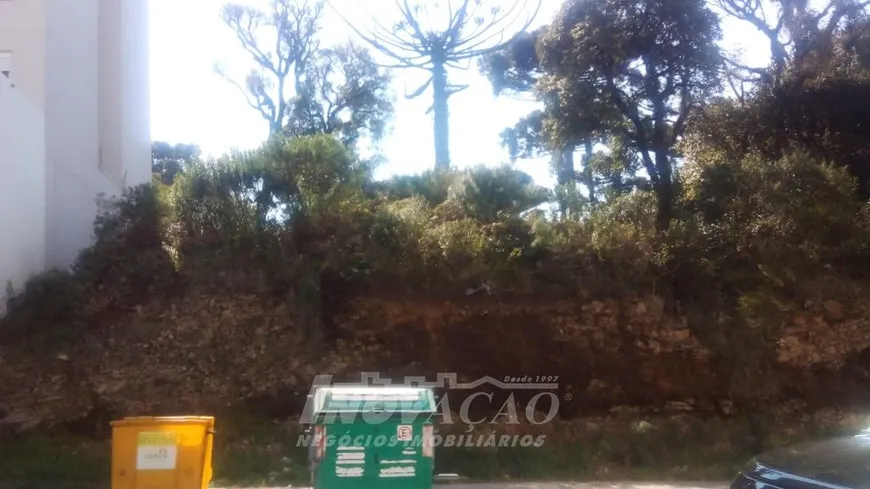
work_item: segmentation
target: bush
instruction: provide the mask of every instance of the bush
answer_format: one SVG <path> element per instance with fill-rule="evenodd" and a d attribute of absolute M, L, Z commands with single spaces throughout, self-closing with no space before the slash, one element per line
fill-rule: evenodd
<path fill-rule="evenodd" d="M 457 202 L 469 217 L 481 222 L 490 223 L 515 217 L 548 201 L 550 196 L 546 189 L 533 185 L 532 180 L 529 175 L 506 166 L 491 168 L 480 166 L 465 172 L 450 189 L 448 198 Z"/>
<path fill-rule="evenodd" d="M 144 301 L 162 297 L 171 292 L 175 276 L 175 270 L 163 235 L 169 221 L 166 207 L 156 187 L 143 185 L 129 189 L 119 198 L 106 199 L 101 196 L 98 200 L 98 212 L 94 222 L 94 243 L 81 252 L 69 270 L 51 270 L 31 278 L 20 292 L 11 294 L 8 301 L 7 316 L 0 324 L 4 339 L 28 343 L 35 348 L 70 343 L 81 339 L 82 328 L 99 326 L 88 318 L 96 312 L 119 312 L 123 314 Z"/>
<path fill-rule="evenodd" d="M 373 196 L 379 194 L 385 199 L 391 201 L 401 200 L 417 196 L 421 198 L 431 206 L 436 206 L 447 200 L 449 189 L 457 179 L 457 173 L 436 170 L 430 170 L 418 175 L 405 175 L 395 176 L 384 182 L 374 182 L 368 186 L 372 190 L 368 193 Z"/>
<path fill-rule="evenodd" d="M 697 335 L 716 353 L 731 383 L 734 397 L 743 402 L 757 403 L 776 393 L 775 376 L 763 373 L 772 370 L 779 329 L 785 317 L 794 308 L 833 291 L 820 288 L 824 276 L 852 274 L 867 257 L 865 249 L 855 243 L 863 242 L 869 228 L 860 218 L 863 206 L 854 199 L 854 181 L 845 170 L 822 163 L 798 151 L 772 162 L 753 155 L 739 160 L 716 159 L 689 167 L 682 219 L 671 229 L 664 249 L 673 289 Z"/>
<path fill-rule="evenodd" d="M 852 200 L 853 182 L 844 170 L 824 165 L 799 152 L 773 162 L 755 156 L 733 159 L 726 152 L 695 160 L 682 169 L 676 218 L 667 234 L 655 230 L 655 194 L 641 189 L 614 193 L 610 199 L 554 220 L 535 209 L 551 197 L 525 174 L 506 166 L 420 174 L 373 183 L 368 167 L 331 136 L 273 140 L 254 151 L 230 154 L 213 162 L 191 161 L 169 186 L 160 182 L 130 190 L 121 199 L 105 202 L 95 224 L 95 245 L 84 251 L 71 272 L 39 277 L 13 305 L 13 316 L 49 325 L 107 308 L 124 311 L 143 300 L 198 287 L 234 292 L 254 291 L 285 300 L 295 311 L 305 311 L 303 321 L 315 332 L 327 312 L 323 305 L 343 298 L 357 288 L 393 284 L 408 290 L 457 294 L 482 287 L 494 293 L 518 292 L 592 297 L 657 293 L 680 303 L 704 340 L 728 350 L 729 334 L 763 315 L 774 323 L 781 304 L 812 292 L 814 277 L 833 271 L 859 274 L 866 271 L 870 209 Z"/>
<path fill-rule="evenodd" d="M 126 304 L 139 302 L 139 298 L 155 292 L 165 291 L 173 279 L 175 271 L 173 262 L 168 251 L 165 231 L 169 220 L 169 211 L 158 192 L 160 188 L 150 185 L 142 185 L 126 190 L 121 198 L 99 199 L 97 215 L 94 224 L 94 245 L 82 251 L 71 269 L 78 280 L 102 294 L 109 294 Z"/>
<path fill-rule="evenodd" d="M 733 251 L 728 255 L 740 254 L 752 257 L 756 263 L 764 263 L 774 267 L 809 267 L 808 271 L 816 272 L 826 265 L 839 263 L 849 268 L 850 264 L 840 262 L 845 244 L 844 238 L 864 235 L 865 228 L 859 218 L 862 205 L 853 199 L 855 183 L 846 170 L 815 161 L 804 153 L 794 153 L 772 163 L 752 156 L 739 162 L 717 163 L 701 168 L 696 179 L 688 182 L 688 207 L 700 227 L 699 232 L 713 240 L 712 245 L 720 249 L 726 247 Z"/>

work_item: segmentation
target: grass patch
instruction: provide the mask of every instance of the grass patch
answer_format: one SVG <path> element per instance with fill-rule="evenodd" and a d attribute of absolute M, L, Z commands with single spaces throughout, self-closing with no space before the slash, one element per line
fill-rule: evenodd
<path fill-rule="evenodd" d="M 0 486 L 7 488 L 35 488 L 39 487 L 70 488 L 108 487 L 111 467 L 111 448 L 109 443 L 95 441 L 59 434 L 28 433 L 20 436 L 8 437 L 0 440 Z"/>
<path fill-rule="evenodd" d="M 219 419 L 215 443 L 213 463 L 215 473 L 213 485 L 222 487 L 233 486 L 295 485 L 308 483 L 309 479 L 306 447 L 296 447 L 299 430 L 293 425 L 286 425 L 256 416 L 241 410 L 236 410 Z"/>
<path fill-rule="evenodd" d="M 757 446 L 765 449 L 844 434 L 843 429 L 794 419 L 794 426 L 763 421 L 763 429 L 743 418 L 723 419 L 686 416 L 678 419 L 616 420 L 581 430 L 567 423 L 557 423 L 541 447 L 487 447 L 441 446 L 436 449 L 435 473 L 456 473 L 473 481 L 529 480 L 691 481 L 731 479 L 739 467 L 755 454 Z M 308 485 L 307 448 L 296 446 L 300 428 L 295 423 L 273 421 L 242 411 L 233 411 L 218 417 L 213 464 L 215 476 L 212 485 L 218 487 Z M 15 488 L 86 488 L 109 487 L 110 442 L 89 440 L 61 434 L 29 433 L 0 440 L 0 486 Z"/>

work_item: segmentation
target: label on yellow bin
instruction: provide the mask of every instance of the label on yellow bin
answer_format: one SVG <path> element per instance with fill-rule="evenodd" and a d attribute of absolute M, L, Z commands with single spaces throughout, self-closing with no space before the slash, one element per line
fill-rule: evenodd
<path fill-rule="evenodd" d="M 136 470 L 170 470 L 175 469 L 177 457 L 177 433 L 171 432 L 142 432 L 138 434 L 137 453 L 137 459 Z"/>

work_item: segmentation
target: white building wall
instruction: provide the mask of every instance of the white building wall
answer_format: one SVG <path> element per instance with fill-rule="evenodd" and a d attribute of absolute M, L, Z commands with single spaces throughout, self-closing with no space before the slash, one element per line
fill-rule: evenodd
<path fill-rule="evenodd" d="M 45 54 L 46 32 L 45 12 L 46 0 L 0 0 L 0 51 L 10 51 L 13 76 L 16 86 L 40 111 L 44 109 L 45 89 Z"/>
<path fill-rule="evenodd" d="M 50 7 L 47 11 L 46 70 L 46 104 L 47 216 L 47 265 L 61 267 L 71 264 L 80 249 L 91 242 L 93 219 L 96 211 L 95 198 L 101 192 L 111 196 L 120 192 L 120 183 L 115 184 L 100 171 L 99 110 L 99 17 L 98 0 L 50 0 Z"/>
<path fill-rule="evenodd" d="M 147 33 L 147 0 L 0 0 L 0 49 L 13 51 L 13 76 L 16 86 L 44 115 L 44 263 L 46 267 L 66 267 L 72 263 L 82 248 L 90 244 L 98 194 L 119 195 L 125 186 L 149 182 L 151 165 L 149 123 Z M 18 186 L 14 180 L 4 178 L 0 192 Z"/>
<path fill-rule="evenodd" d="M 0 76 L 0 170 L 3 176 L 0 180 L 0 316 L 4 313 L 6 304 L 5 299 L 7 285 L 11 285 L 14 291 L 20 290 L 25 281 L 31 276 L 42 271 L 45 266 L 45 217 L 46 213 L 44 121 L 42 112 L 18 90 L 10 86 L 10 81 Z"/>
<path fill-rule="evenodd" d="M 133 186 L 151 182 L 150 85 L 149 47 L 149 11 L 148 0 L 126 0 L 120 3 L 123 8 L 121 14 L 121 42 L 124 47 L 120 62 L 122 112 L 120 137 L 122 142 L 121 161 L 130 163 L 124 165 L 126 174 L 126 184 Z"/>

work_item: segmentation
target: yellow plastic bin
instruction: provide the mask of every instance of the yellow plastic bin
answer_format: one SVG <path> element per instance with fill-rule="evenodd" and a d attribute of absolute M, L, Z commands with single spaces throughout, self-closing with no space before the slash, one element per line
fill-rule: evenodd
<path fill-rule="evenodd" d="M 112 422 L 112 489 L 207 489 L 212 477 L 211 464 L 215 421 L 213 417 L 199 416 L 180 416 L 176 417 L 130 417 Z"/>

